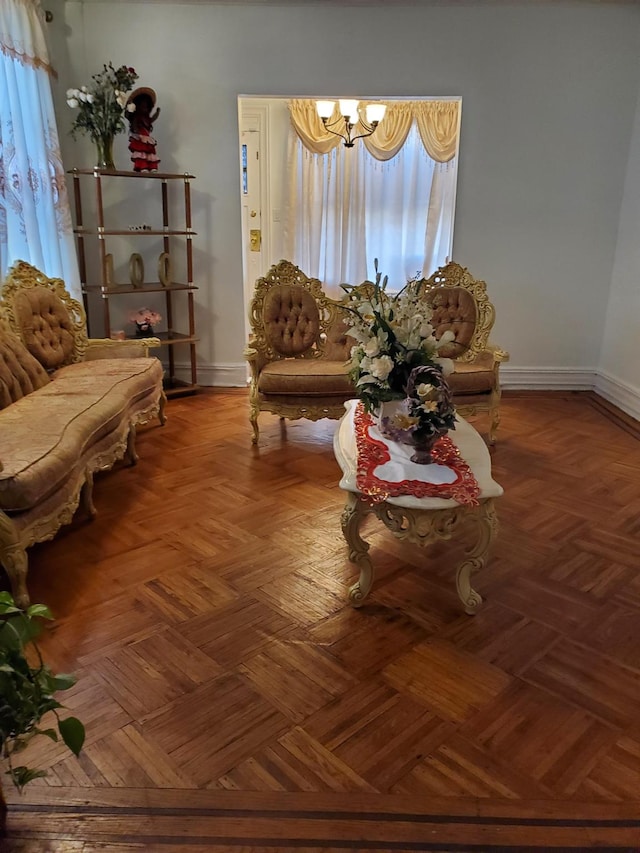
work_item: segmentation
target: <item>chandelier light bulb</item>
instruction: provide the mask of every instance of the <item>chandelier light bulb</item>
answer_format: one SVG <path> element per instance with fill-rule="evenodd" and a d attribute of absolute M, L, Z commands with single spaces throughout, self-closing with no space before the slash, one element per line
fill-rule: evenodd
<path fill-rule="evenodd" d="M 359 101 L 354 99 L 340 99 L 339 103 L 340 107 L 340 112 L 342 116 L 349 119 L 349 123 L 354 124 L 358 121 L 358 111 Z"/>
<path fill-rule="evenodd" d="M 335 105 L 335 102 L 330 100 L 318 100 L 316 104 L 318 114 L 321 119 L 329 119 L 333 113 Z"/>
<path fill-rule="evenodd" d="M 375 103 L 367 105 L 366 110 L 365 109 L 367 123 L 371 125 L 378 124 L 384 117 L 386 110 L 386 104 Z"/>

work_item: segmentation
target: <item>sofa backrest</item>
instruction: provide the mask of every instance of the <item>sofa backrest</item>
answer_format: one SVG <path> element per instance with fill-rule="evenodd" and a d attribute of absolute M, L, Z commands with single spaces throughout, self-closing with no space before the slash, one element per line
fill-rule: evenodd
<path fill-rule="evenodd" d="M 12 330 L 47 371 L 53 371 L 65 365 L 81 361 L 87 348 L 86 320 L 83 307 L 66 292 L 62 279 L 49 278 L 31 265 L 19 260 L 11 267 L 3 284 L 0 296 L 0 314 L 5 318 Z"/>
<path fill-rule="evenodd" d="M 335 352 L 338 360 L 342 360 L 343 347 L 339 342 L 344 333 L 341 323 L 335 325 L 339 315 L 339 304 L 326 296 L 318 279 L 307 277 L 297 266 L 286 260 L 282 260 L 271 268 L 267 275 L 257 280 L 249 309 L 249 318 L 251 326 L 251 346 L 267 362 L 289 357 L 310 358 L 327 358 L 325 350 Z"/>
<path fill-rule="evenodd" d="M 12 403 L 47 384 L 51 380 L 42 365 L 26 348 L 23 344 L 10 330 L 7 324 L 0 320 L 0 409 L 4 409 Z"/>

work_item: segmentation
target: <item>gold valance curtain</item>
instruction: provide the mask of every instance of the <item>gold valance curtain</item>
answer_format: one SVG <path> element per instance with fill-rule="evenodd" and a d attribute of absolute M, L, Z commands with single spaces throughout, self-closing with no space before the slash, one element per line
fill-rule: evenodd
<path fill-rule="evenodd" d="M 424 146 L 430 157 L 437 162 L 444 163 L 452 159 L 456 154 L 459 119 L 459 101 L 410 101 L 388 103 L 385 115 L 372 136 L 365 137 L 362 141 L 371 155 L 381 161 L 392 159 L 402 147 L 415 120 Z M 305 147 L 314 154 L 326 154 L 343 142 L 341 138 L 327 132 L 317 112 L 315 99 L 296 99 L 288 102 L 292 125 Z M 354 129 L 354 136 L 366 132 L 359 123 Z M 337 103 L 330 122 L 340 118 Z M 360 102 L 363 108 L 370 102 Z"/>

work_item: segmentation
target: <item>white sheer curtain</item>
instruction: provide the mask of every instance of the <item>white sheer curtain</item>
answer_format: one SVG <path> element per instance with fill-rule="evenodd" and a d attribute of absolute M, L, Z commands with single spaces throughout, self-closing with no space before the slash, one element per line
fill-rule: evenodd
<path fill-rule="evenodd" d="M 438 163 L 430 157 L 421 140 L 419 127 L 414 123 L 397 155 L 384 162 L 374 158 L 359 140 L 351 150 L 340 144 L 324 154 L 311 153 L 292 127 L 289 138 L 289 170 L 288 204 L 285 234 L 285 254 L 308 275 L 319 278 L 330 295 L 341 296 L 340 282 L 355 284 L 374 277 L 374 259 L 378 258 L 380 271 L 389 277 L 389 288 L 398 289 L 416 273 L 427 276 L 446 262 L 451 253 L 454 215 L 457 157 Z"/>
<path fill-rule="evenodd" d="M 43 30 L 43 14 L 39 0 L 3 0 L 0 4 L 0 280 L 15 261 L 21 259 L 31 263 L 50 277 L 61 277 L 74 297 L 79 298 L 81 293 L 72 227 L 51 91 L 50 76 L 54 73 L 49 61 Z"/>

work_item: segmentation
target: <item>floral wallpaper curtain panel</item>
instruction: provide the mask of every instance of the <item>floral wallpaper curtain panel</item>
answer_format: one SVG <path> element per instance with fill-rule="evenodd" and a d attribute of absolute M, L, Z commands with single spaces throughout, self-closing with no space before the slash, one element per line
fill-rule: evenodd
<path fill-rule="evenodd" d="M 3 0 L 0 4 L 0 279 L 15 261 L 21 259 L 33 264 L 48 276 L 61 277 L 74 297 L 80 298 L 80 287 L 71 220 L 55 119 L 50 79 L 54 72 L 50 64 L 43 29 L 44 16 L 39 0 Z"/>

